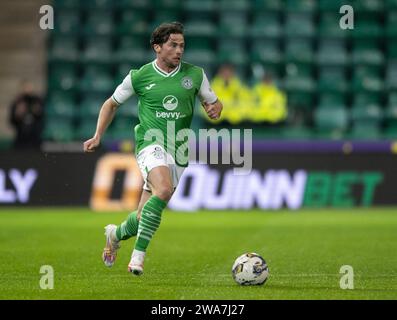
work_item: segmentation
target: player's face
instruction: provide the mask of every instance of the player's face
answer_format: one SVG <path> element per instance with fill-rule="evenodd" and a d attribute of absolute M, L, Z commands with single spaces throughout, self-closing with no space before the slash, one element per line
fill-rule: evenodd
<path fill-rule="evenodd" d="M 182 34 L 171 34 L 167 42 L 166 42 L 156 50 L 159 58 L 169 67 L 174 68 L 178 66 L 182 58 L 183 53 L 185 44 L 184 42 L 184 38 Z"/>

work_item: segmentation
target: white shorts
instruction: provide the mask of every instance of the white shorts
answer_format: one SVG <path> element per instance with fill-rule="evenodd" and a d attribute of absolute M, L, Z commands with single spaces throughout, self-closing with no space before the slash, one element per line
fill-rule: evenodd
<path fill-rule="evenodd" d="M 154 144 L 146 147 L 139 152 L 137 156 L 137 161 L 144 180 L 144 184 L 143 189 L 147 191 L 151 192 L 151 190 L 147 180 L 149 172 L 156 167 L 163 166 L 167 166 L 170 170 L 173 186 L 175 190 L 180 180 L 182 174 L 185 169 L 185 167 L 178 166 L 175 162 L 174 158 L 168 153 L 159 145 Z"/>

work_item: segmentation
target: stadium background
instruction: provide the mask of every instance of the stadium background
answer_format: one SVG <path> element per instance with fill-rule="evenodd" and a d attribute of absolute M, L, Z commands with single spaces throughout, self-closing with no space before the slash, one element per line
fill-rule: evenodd
<path fill-rule="evenodd" d="M 82 142 L 93 134 L 100 106 L 130 70 L 154 58 L 148 39 L 153 28 L 163 21 L 181 21 L 186 27 L 186 44 L 185 60 L 204 67 L 210 78 L 215 77 L 219 66 L 224 63 L 233 63 L 243 89 L 253 88 L 265 74 L 271 73 L 276 87 L 286 98 L 287 115 L 273 122 L 263 118 L 248 119 L 246 115 L 256 110 L 252 101 L 234 107 L 233 120 L 211 123 L 197 111 L 192 128 L 253 128 L 253 172 L 244 180 L 233 180 L 228 173 L 230 165 L 193 165 L 185 175 L 177 194 L 169 206 L 169 224 L 164 226 L 163 238 L 169 239 L 175 230 L 195 222 L 216 239 L 219 235 L 212 234 L 213 226 L 225 226 L 232 220 L 246 219 L 239 234 L 233 222 L 231 229 L 225 228 L 224 245 L 209 251 L 216 256 L 205 265 L 224 265 L 249 247 L 264 251 L 275 271 L 273 291 L 258 294 L 254 291 L 210 291 L 214 282 L 216 286 L 229 277 L 221 267 L 212 268 L 207 291 L 197 291 L 189 295 L 166 287 L 181 280 L 173 273 L 155 295 L 145 294 L 146 285 L 140 282 L 136 298 L 150 299 L 173 298 L 254 298 L 396 298 L 395 255 L 395 212 L 397 179 L 395 165 L 397 124 L 397 0 L 332 1 L 315 0 L 228 0 L 117 0 L 58 0 L 50 2 L 32 0 L 28 1 L 2 1 L 0 17 L 1 64 L 0 69 L 0 203 L 1 219 L 12 227 L 1 235 L 5 242 L 9 233 L 21 231 L 21 252 L 26 252 L 41 240 L 48 241 L 53 235 L 41 231 L 40 220 L 52 227 L 79 228 L 75 221 L 91 221 L 92 209 L 102 211 L 92 226 L 84 226 L 93 233 L 111 219 L 122 220 L 127 212 L 136 206 L 141 183 L 133 155 L 133 126 L 137 123 L 136 98 L 131 98 L 119 111 L 105 137 L 100 152 L 88 155 L 82 154 Z M 13 132 L 8 122 L 10 104 L 22 79 L 31 80 L 45 100 L 45 123 L 41 150 L 12 150 Z M 346 259 L 333 259 L 345 244 L 350 253 L 367 247 L 368 251 L 357 259 L 356 265 L 361 266 L 362 290 L 355 294 L 330 293 L 326 287 L 338 285 L 337 272 Z M 288 265 L 296 265 L 288 256 L 322 242 L 321 231 L 326 239 L 341 237 L 347 241 L 329 249 L 329 256 L 320 258 L 317 266 L 298 265 L 300 276 L 297 286 L 288 289 L 282 285 L 295 279 Z M 3 279 L 5 290 L 2 298 L 53 298 L 30 284 L 13 292 L 11 282 Z M 76 278 L 69 288 L 65 284 L 57 298 L 107 298 L 95 289 L 81 293 L 77 287 L 85 280 Z M 39 29 L 40 5 L 53 5 L 55 16 L 54 30 Z M 354 30 L 342 30 L 339 25 L 341 6 L 347 4 L 354 8 Z M 166 248 L 159 244 L 152 249 L 163 258 L 158 263 L 153 259 L 152 268 L 158 271 L 167 262 L 162 250 L 171 250 L 170 255 L 180 253 L 176 247 Z M 191 235 L 181 233 L 194 248 L 195 234 L 207 246 L 212 246 L 211 240 L 202 238 L 198 230 L 193 228 Z M 30 264 L 34 268 L 41 262 L 40 253 L 51 263 L 52 255 L 48 253 L 56 248 L 39 251 Z M 266 223 L 290 234 L 296 246 L 279 238 Z M 17 276 L 22 269 L 17 263 L 9 267 L 2 265 L 3 273 Z M 229 231 L 248 240 L 232 249 Z M 30 246 L 23 241 L 25 232 L 31 232 L 34 240 Z M 94 251 L 103 244 L 99 234 L 90 248 Z M 375 246 L 365 233 L 383 241 Z M 348 241 L 360 242 L 361 247 L 347 246 Z M 115 297 L 132 298 L 126 293 L 114 293 Z M 339 226 L 349 227 L 350 239 Z M 374 276 L 365 279 L 366 271 L 375 271 Z M 202 283 L 193 276 L 192 283 L 200 287 Z M 64 262 L 63 257 L 56 257 L 53 264 Z M 93 273 L 102 274 L 101 268 L 94 266 Z M 306 234 L 301 243 L 298 228 Z M 301 214 L 287 218 L 290 211 Z M 149 288 L 158 279 L 153 275 Z M 300 295 L 297 290 L 306 289 L 306 294 Z M 200 265 L 197 272 L 207 273 Z M 85 272 L 80 276 L 93 280 Z M 369 263 L 376 256 L 376 266 Z M 323 251 L 321 245 L 312 252 Z M 189 264 L 193 273 L 197 265 Z M 388 206 L 385 210 L 371 207 Z M 74 274 L 66 266 L 65 273 Z M 325 279 L 315 278 L 325 273 Z"/>

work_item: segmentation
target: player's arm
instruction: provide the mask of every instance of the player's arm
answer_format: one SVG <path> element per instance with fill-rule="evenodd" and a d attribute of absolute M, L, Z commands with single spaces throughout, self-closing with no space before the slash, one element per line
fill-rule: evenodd
<path fill-rule="evenodd" d="M 211 119 L 216 120 L 220 118 L 221 113 L 223 109 L 223 105 L 221 101 L 217 99 L 214 103 L 211 104 L 206 102 L 203 103 L 203 106 L 207 114 Z"/>
<path fill-rule="evenodd" d="M 96 132 L 92 138 L 84 142 L 84 152 L 92 152 L 100 145 L 101 138 L 112 121 L 119 105 L 111 98 L 110 98 L 105 101 L 100 110 L 98 118 Z"/>
<path fill-rule="evenodd" d="M 114 117 L 119 106 L 127 100 L 134 92 L 131 81 L 130 75 L 127 75 L 123 81 L 116 89 L 114 93 L 110 98 L 105 101 L 100 110 L 97 123 L 97 127 L 94 136 L 90 139 L 84 142 L 84 152 L 93 152 L 99 146 L 101 139 L 105 133 L 106 130 L 112 121 Z"/>
<path fill-rule="evenodd" d="M 223 108 L 223 106 L 221 102 L 211 88 L 211 87 L 208 80 L 203 70 L 203 80 L 200 88 L 199 95 L 202 105 L 207 114 L 210 118 L 215 120 L 220 118 L 221 113 Z"/>

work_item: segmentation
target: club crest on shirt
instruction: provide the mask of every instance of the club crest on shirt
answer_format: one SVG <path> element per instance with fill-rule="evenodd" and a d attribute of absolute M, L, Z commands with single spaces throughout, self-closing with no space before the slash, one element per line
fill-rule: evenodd
<path fill-rule="evenodd" d="M 163 153 L 161 149 L 162 148 L 156 147 L 155 148 L 153 152 L 152 151 L 153 156 L 157 159 L 163 159 Z"/>
<path fill-rule="evenodd" d="M 186 89 L 191 89 L 193 86 L 193 80 L 191 79 L 192 78 L 187 76 L 182 78 L 181 83 L 182 87 L 184 87 Z"/>

